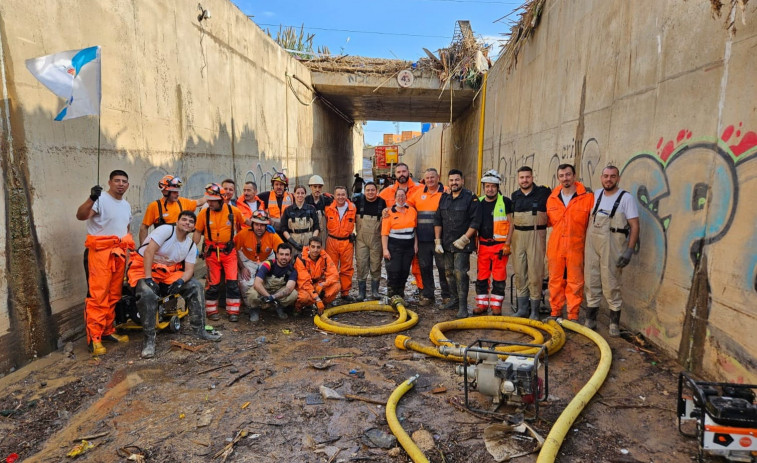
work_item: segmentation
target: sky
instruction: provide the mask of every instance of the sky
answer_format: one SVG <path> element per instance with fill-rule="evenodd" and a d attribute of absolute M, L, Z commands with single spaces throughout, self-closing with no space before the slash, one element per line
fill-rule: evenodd
<path fill-rule="evenodd" d="M 315 1 L 288 1 L 232 0 L 243 13 L 247 15 L 264 30 L 269 29 L 274 37 L 280 25 L 300 27 L 304 24 L 306 34 L 314 34 L 314 50 L 319 46 L 327 46 L 332 55 L 345 55 L 400 59 L 414 61 L 425 56 L 424 47 L 433 52 L 451 45 L 456 20 L 469 20 L 476 36 L 495 48 L 490 58 L 496 55 L 512 22 L 519 19 L 519 14 L 512 12 L 520 7 L 524 0 L 401 0 L 366 1 L 327 0 Z M 393 122 L 370 121 L 364 126 L 365 142 L 372 145 L 381 144 L 384 133 L 396 133 L 407 130 L 421 131 L 421 123 L 400 122 L 398 127 Z"/>

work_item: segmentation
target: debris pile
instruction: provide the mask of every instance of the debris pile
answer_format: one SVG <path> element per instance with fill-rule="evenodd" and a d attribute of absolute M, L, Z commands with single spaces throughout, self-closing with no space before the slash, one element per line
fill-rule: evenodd
<path fill-rule="evenodd" d="M 533 34 L 539 22 L 545 6 L 546 0 L 528 0 L 518 9 L 512 12 L 519 11 L 520 19 L 512 25 L 510 33 L 506 37 L 507 42 L 500 56 L 503 61 L 508 73 L 517 65 L 518 56 L 520 51 L 523 46 Z"/>

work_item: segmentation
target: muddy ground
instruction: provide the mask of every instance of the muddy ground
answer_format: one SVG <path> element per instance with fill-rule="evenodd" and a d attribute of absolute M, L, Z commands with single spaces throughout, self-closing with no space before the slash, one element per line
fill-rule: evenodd
<path fill-rule="evenodd" d="M 148 462 L 189 462 L 224 461 L 220 453 L 237 436 L 227 462 L 341 462 L 354 461 L 409 462 L 406 452 L 382 448 L 367 437 L 390 433 L 383 405 L 360 400 L 320 400 L 319 387 L 323 385 L 341 393 L 384 402 L 398 385 L 415 374 L 420 375 L 416 385 L 401 399 L 397 414 L 408 433 L 425 430 L 434 438 L 424 446 L 430 462 L 494 462 L 483 442 L 484 428 L 500 419 L 469 413 L 456 404 L 463 402 L 463 381 L 454 372 L 454 363 L 397 349 L 393 344 L 395 336 L 353 337 L 327 333 L 317 328 L 308 316 L 284 320 L 265 313 L 260 323 L 218 321 L 213 326 L 224 335 L 220 343 L 200 342 L 189 334 L 188 320 L 177 335 L 166 331 L 158 335 L 156 359 L 140 360 L 141 333 L 132 330 L 130 343 L 108 346 L 108 355 L 92 360 L 83 339 L 6 376 L 0 382 L 0 461 L 17 452 L 20 461 L 60 462 L 83 436 L 96 445 L 77 459 L 94 462 L 127 461 L 128 453 L 142 453 Z M 556 462 L 687 462 L 697 453 L 697 442 L 678 435 L 676 418 L 677 374 L 681 368 L 673 361 L 626 333 L 626 338 L 607 338 L 614 356 L 607 380 L 568 432 Z M 564 348 L 549 358 L 549 395 L 533 425 L 544 437 L 570 400 L 591 376 L 599 360 L 598 348 L 585 337 L 569 331 Z M 418 308 L 409 288 L 407 306 L 419 312 L 420 323 L 403 333 L 427 344 L 430 327 L 455 315 L 438 307 Z M 526 342 L 530 339 L 513 332 L 482 330 L 445 333 L 453 340 L 467 345 L 478 338 Z M 352 324 L 375 325 L 389 322 L 390 313 L 365 312 L 338 316 L 339 321 Z M 473 391 L 470 399 L 482 408 L 489 408 L 486 398 Z M 598 332 L 607 335 L 607 316 L 601 314 Z M 497 411 L 517 416 L 517 408 L 504 405 Z M 534 453 L 513 461 L 529 462 L 537 459 Z M 170 346 L 174 340 L 196 351 Z"/>

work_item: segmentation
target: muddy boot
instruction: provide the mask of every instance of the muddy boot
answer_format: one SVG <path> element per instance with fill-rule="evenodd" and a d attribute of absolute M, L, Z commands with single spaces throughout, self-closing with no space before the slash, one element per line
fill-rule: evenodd
<path fill-rule="evenodd" d="M 106 353 L 106 349 L 100 341 L 93 341 L 89 346 L 90 354 L 91 352 L 92 357 L 95 357 L 103 355 Z"/>
<path fill-rule="evenodd" d="M 141 357 L 144 358 L 150 358 L 154 357 L 155 351 L 155 336 L 157 319 L 158 303 L 158 296 L 143 280 L 139 280 L 135 289 L 136 293 L 135 298 L 136 303 L 142 323 L 144 336 Z"/>
<path fill-rule="evenodd" d="M 288 316 L 285 311 L 283 306 L 279 305 L 281 304 L 276 304 L 276 313 L 279 319 L 283 320 L 288 318 Z"/>
<path fill-rule="evenodd" d="M 372 280 L 371 283 L 371 295 L 372 299 L 380 299 L 381 296 L 379 292 L 379 287 L 380 281 L 376 280 Z"/>
<path fill-rule="evenodd" d="M 539 314 L 541 302 L 542 301 L 538 300 L 531 299 L 530 302 L 530 314 L 529 318 L 532 320 L 539 320 Z"/>
<path fill-rule="evenodd" d="M 189 312 L 189 318 L 191 330 L 194 335 L 203 340 L 220 341 L 222 335 L 214 331 L 209 333 L 205 328 L 206 322 L 206 313 L 204 305 L 204 292 L 202 287 L 196 279 L 191 279 L 182 286 L 180 293 L 185 300 L 187 308 Z"/>
<path fill-rule="evenodd" d="M 460 307 L 456 315 L 456 318 L 460 319 L 463 318 L 467 318 L 469 314 L 468 315 L 468 311 L 467 307 Z"/>
<path fill-rule="evenodd" d="M 586 316 L 584 326 L 590 329 L 595 330 L 597 325 L 596 319 L 600 307 L 587 307 Z"/>
<path fill-rule="evenodd" d="M 620 309 L 616 311 L 610 311 L 610 322 L 608 330 L 610 337 L 620 337 L 619 322 L 621 313 Z"/>
<path fill-rule="evenodd" d="M 141 358 L 145 359 L 149 359 L 154 357 L 155 353 L 155 332 L 154 330 L 150 333 L 145 332 L 143 341 L 141 354 Z"/>
<path fill-rule="evenodd" d="M 529 304 L 529 297 L 525 296 L 525 297 L 516 297 L 517 312 L 512 316 L 525 318 L 525 317 L 529 316 L 530 309 Z"/>
<path fill-rule="evenodd" d="M 367 282 L 365 281 L 358 281 L 358 291 L 359 291 L 357 299 L 361 302 L 365 300 L 366 298 L 366 290 L 367 290 L 366 286 Z"/>
<path fill-rule="evenodd" d="M 446 304 L 442 307 L 445 310 L 453 310 L 458 308 L 459 306 L 459 302 L 460 301 L 456 300 L 449 299 Z"/>
<path fill-rule="evenodd" d="M 260 317 L 260 309 L 258 308 L 251 308 L 249 318 L 252 323 L 255 323 L 259 321 Z"/>

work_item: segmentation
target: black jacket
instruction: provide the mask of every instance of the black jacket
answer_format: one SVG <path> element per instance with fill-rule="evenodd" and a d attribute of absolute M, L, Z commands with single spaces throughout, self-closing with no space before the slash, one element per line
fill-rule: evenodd
<path fill-rule="evenodd" d="M 442 226 L 442 242 L 445 252 L 465 252 L 470 253 L 474 251 L 475 247 L 475 239 L 471 238 L 471 241 L 462 251 L 452 245 L 452 243 L 463 235 L 469 228 L 480 229 L 481 217 L 480 204 L 478 199 L 469 189 L 462 189 L 457 198 L 453 197 L 452 193 L 444 193 L 441 198 L 434 219 L 434 226 Z"/>

